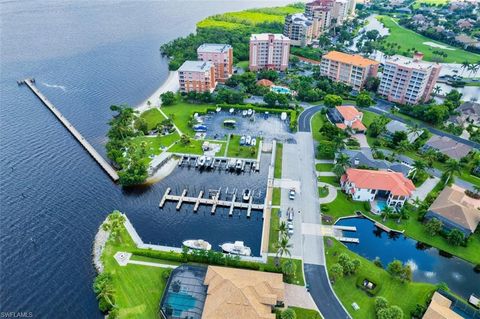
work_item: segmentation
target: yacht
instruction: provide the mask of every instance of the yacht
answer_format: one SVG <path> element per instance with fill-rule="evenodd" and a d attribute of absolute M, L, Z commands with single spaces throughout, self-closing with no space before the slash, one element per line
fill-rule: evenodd
<path fill-rule="evenodd" d="M 227 168 L 228 170 L 232 170 L 235 169 L 236 161 L 235 159 L 230 159 L 227 163 Z"/>
<path fill-rule="evenodd" d="M 213 161 L 214 162 L 212 157 L 208 156 L 207 158 L 206 156 L 205 165 L 208 169 L 209 168 L 213 165 Z"/>
<path fill-rule="evenodd" d="M 182 245 L 192 249 L 203 250 L 211 250 L 211 244 L 201 239 L 195 239 L 197 240 L 192 239 L 191 240 L 187 240 L 183 241 Z"/>
<path fill-rule="evenodd" d="M 247 115 L 250 116 L 253 114 L 253 110 L 252 109 L 248 109 L 247 111 Z"/>
<path fill-rule="evenodd" d="M 229 111 L 230 114 L 233 114 L 235 110 L 233 109 L 235 108 L 230 108 Z"/>
<path fill-rule="evenodd" d="M 193 126 L 193 130 L 196 132 L 206 132 L 207 130 L 207 126 L 202 124 L 198 124 Z"/>
<path fill-rule="evenodd" d="M 251 196 L 251 191 L 249 189 L 245 189 L 243 192 L 243 200 L 245 201 L 249 201 Z"/>
<path fill-rule="evenodd" d="M 233 243 L 229 242 L 221 244 L 220 246 L 224 252 L 231 254 L 246 256 L 250 256 L 251 254 L 251 250 L 249 247 L 245 246 L 243 241 L 236 241 Z"/>
<path fill-rule="evenodd" d="M 247 116 L 248 111 L 247 110 L 243 110 L 242 112 L 242 116 L 245 117 Z"/>
<path fill-rule="evenodd" d="M 197 160 L 196 166 L 199 167 L 203 167 L 205 164 L 206 160 L 206 156 L 202 156 L 204 155 L 200 156 Z"/>
<path fill-rule="evenodd" d="M 241 171 L 242 165 L 242 160 L 237 160 L 236 162 L 235 169 L 239 171 L 240 169 Z"/>
<path fill-rule="evenodd" d="M 287 119 L 287 113 L 286 112 L 282 112 L 281 115 L 281 120 L 284 121 Z"/>

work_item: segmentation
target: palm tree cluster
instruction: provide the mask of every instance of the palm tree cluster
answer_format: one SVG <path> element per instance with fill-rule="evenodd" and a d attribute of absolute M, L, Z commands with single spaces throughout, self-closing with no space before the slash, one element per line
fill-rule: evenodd
<path fill-rule="evenodd" d="M 474 62 L 476 63 L 470 63 L 469 61 L 465 61 L 461 63 L 461 67 L 462 73 L 461 73 L 462 75 L 464 71 L 468 71 L 470 76 L 472 75 L 476 75 L 480 69 L 480 61 Z"/>

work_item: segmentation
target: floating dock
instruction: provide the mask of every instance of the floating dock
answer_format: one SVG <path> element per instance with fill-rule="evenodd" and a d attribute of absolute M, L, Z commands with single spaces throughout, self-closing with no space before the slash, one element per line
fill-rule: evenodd
<path fill-rule="evenodd" d="M 223 207 L 229 208 L 229 215 L 232 216 L 234 208 L 247 209 L 247 217 L 251 217 L 251 210 L 264 210 L 264 204 L 257 204 L 253 203 L 253 196 L 250 196 L 249 202 L 239 202 L 235 201 L 237 196 L 235 191 L 231 200 L 224 200 L 220 199 L 221 193 L 220 189 L 212 198 L 203 198 L 204 192 L 201 190 L 197 197 L 192 197 L 186 196 L 188 190 L 184 189 L 181 195 L 171 195 L 171 188 L 167 188 L 163 196 L 160 201 L 159 206 L 161 208 L 163 207 L 166 201 L 177 201 L 176 209 L 179 210 L 183 203 L 187 203 L 194 204 L 193 212 L 197 212 L 200 205 L 211 205 L 211 213 L 214 214 L 218 206 Z"/>
<path fill-rule="evenodd" d="M 116 171 L 92 146 L 75 128 L 61 113 L 40 91 L 35 85 L 35 80 L 31 78 L 16 82 L 20 85 L 25 83 L 32 91 L 43 103 L 57 118 L 78 141 L 93 158 L 104 170 L 111 178 L 114 181 L 118 181 L 119 177 Z"/>
<path fill-rule="evenodd" d="M 358 238 L 346 237 L 340 237 L 336 238 L 336 239 L 342 242 L 353 243 L 359 243 L 359 239 Z"/>
<path fill-rule="evenodd" d="M 348 226 L 334 225 L 333 228 L 336 229 L 344 231 L 349 231 L 356 232 L 357 230 L 358 229 L 354 226 Z"/>

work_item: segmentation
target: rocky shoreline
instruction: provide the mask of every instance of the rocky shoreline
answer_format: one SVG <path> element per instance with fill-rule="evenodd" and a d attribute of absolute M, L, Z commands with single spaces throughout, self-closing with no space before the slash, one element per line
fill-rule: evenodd
<path fill-rule="evenodd" d="M 92 256 L 93 256 L 93 260 L 92 261 L 97 272 L 98 273 L 102 273 L 104 270 L 104 266 L 101 257 L 103 253 L 103 250 L 111 232 L 103 230 L 102 226 L 104 222 L 102 222 L 99 227 L 94 240 Z"/>

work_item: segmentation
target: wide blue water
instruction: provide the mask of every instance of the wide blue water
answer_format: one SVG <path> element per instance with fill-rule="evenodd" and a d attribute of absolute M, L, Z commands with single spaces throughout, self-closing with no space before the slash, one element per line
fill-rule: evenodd
<path fill-rule="evenodd" d="M 413 271 L 413 281 L 428 282 L 435 284 L 445 282 L 452 291 L 467 299 L 473 293 L 480 295 L 480 274 L 474 272 L 473 265 L 455 257 L 446 257 L 441 255 L 437 249 L 424 246 L 416 241 L 398 233 L 388 233 L 376 227 L 372 221 L 364 218 L 349 218 L 338 221 L 336 224 L 346 226 L 356 226 L 357 232 L 344 232 L 345 236 L 360 238 L 360 244 L 346 243 L 348 248 L 358 254 L 368 259 L 373 260 L 378 256 L 385 268 L 388 263 L 396 259 L 400 260 L 410 265 Z"/>
<path fill-rule="evenodd" d="M 264 174 L 242 175 L 234 179 L 219 173 L 199 174 L 183 169 L 177 170 L 163 182 L 147 188 L 125 191 L 111 182 L 109 178 L 41 103 L 26 87 L 17 87 L 16 80 L 31 76 L 36 78 L 37 85 L 98 151 L 104 154 L 105 135 L 111 115 L 109 105 L 117 103 L 138 104 L 150 95 L 167 76 L 167 61 L 162 59 L 158 49 L 162 43 L 193 31 L 197 21 L 211 14 L 254 7 L 288 3 L 284 1 L 199 0 L 195 1 L 25 1 L 0 1 L 0 209 L 0 312 L 32 312 L 34 318 L 102 318 L 90 285 L 95 274 L 91 262 L 92 243 L 98 225 L 113 208 L 126 212 L 145 242 L 178 245 L 185 238 L 205 238 L 215 246 L 225 240 L 244 240 L 258 255 L 261 232 L 261 219 L 256 213 L 248 220 L 240 212 L 230 219 L 224 210 L 213 216 L 205 209 L 194 215 L 188 206 L 178 213 L 171 204 L 161 211 L 157 206 L 166 186 L 189 187 L 198 190 L 201 184 L 214 188 L 221 186 L 263 188 L 265 183 Z"/>

